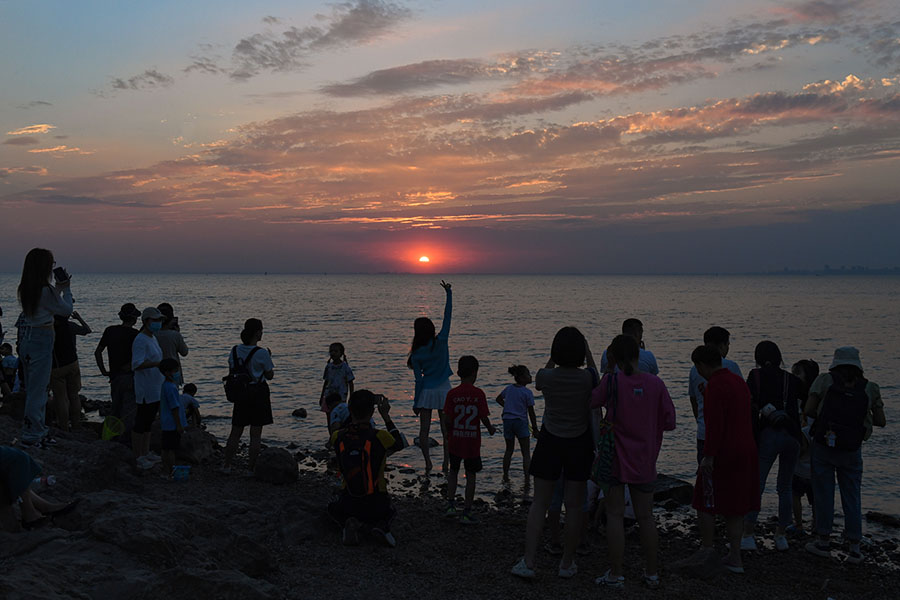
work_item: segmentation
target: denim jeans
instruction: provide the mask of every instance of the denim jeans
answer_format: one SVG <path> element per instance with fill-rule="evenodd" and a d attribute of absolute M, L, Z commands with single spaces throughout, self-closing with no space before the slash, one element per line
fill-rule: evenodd
<path fill-rule="evenodd" d="M 52 357 L 55 335 L 52 327 L 20 327 L 18 341 L 20 358 L 23 362 L 26 397 L 22 440 L 28 442 L 38 442 L 49 433 L 45 423 L 45 415 L 52 364 Z"/>
<path fill-rule="evenodd" d="M 768 475 L 777 457 L 778 461 L 778 472 L 776 484 L 776 488 L 778 495 L 778 521 L 779 527 L 787 527 L 792 521 L 793 498 L 792 493 L 792 481 L 800 447 L 799 441 L 785 430 L 778 430 L 768 427 L 761 431 L 758 447 L 759 461 L 759 482 L 760 498 L 763 494 Z M 759 512 L 755 511 L 746 515 L 746 522 L 756 524 Z"/>
<path fill-rule="evenodd" d="M 811 461 L 811 469 L 815 508 L 815 532 L 822 537 L 831 536 L 834 513 L 834 495 L 835 475 L 837 476 L 845 522 L 844 537 L 852 543 L 860 543 L 862 536 L 861 488 L 863 467 L 861 449 L 850 451 L 831 448 L 816 442 L 812 444 Z"/>

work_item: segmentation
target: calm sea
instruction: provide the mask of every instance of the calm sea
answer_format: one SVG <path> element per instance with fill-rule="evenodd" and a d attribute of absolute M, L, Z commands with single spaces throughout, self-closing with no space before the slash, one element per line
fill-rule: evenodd
<path fill-rule="evenodd" d="M 654 352 L 678 412 L 678 428 L 665 437 L 658 470 L 693 480 L 695 427 L 687 394 L 689 356 L 709 325 L 723 325 L 732 332 L 731 357 L 748 373 L 756 343 L 767 338 L 779 344 L 787 364 L 810 357 L 826 369 L 835 346 L 856 345 L 860 350 L 867 377 L 881 386 L 889 427 L 877 429 L 864 449 L 863 509 L 900 513 L 897 450 L 900 439 L 895 401 L 900 379 L 900 277 L 681 276 L 464 276 L 446 277 L 453 283 L 455 307 L 450 339 L 451 355 L 474 354 L 481 363 L 478 383 L 492 400 L 511 380 L 505 369 L 520 362 L 535 370 L 546 362 L 554 332 L 566 324 L 581 328 L 598 357 L 627 317 L 638 317 L 644 322 L 646 347 Z M 272 385 L 275 424 L 263 430 L 269 443 L 299 442 L 303 447 L 322 447 L 327 431 L 317 405 L 329 342 L 343 342 L 358 385 L 389 396 L 395 420 L 411 441 L 419 429 L 411 410 L 413 378 L 405 363 L 415 317 L 425 315 L 440 323 L 444 297 L 439 276 L 399 275 L 76 275 L 72 283 L 77 309 L 95 331 L 79 341 L 85 395 L 106 400 L 109 389 L 94 364 L 93 351 L 105 326 L 116 323 L 119 305 L 130 300 L 140 308 L 167 300 L 174 306 L 191 353 L 183 360 L 185 380 L 195 382 L 211 431 L 222 437 L 229 428 L 230 405 L 224 400 L 221 384 L 230 347 L 236 343 L 245 318 L 262 318 L 265 328 L 263 344 L 271 349 L 277 372 Z M 485 437 L 483 451 L 486 470 L 478 485 L 485 493 L 499 488 L 503 447 L 502 435 Z M 5 308 L 4 324 L 8 331 L 15 320 L 17 274 L 0 275 L 0 304 Z M 393 461 L 421 469 L 421 455 L 411 448 Z M 306 419 L 291 417 L 292 410 L 305 406 L 311 415 Z M 493 422 L 499 423 L 500 408 L 491 401 Z M 774 474 L 768 496 L 774 500 Z M 537 413 L 542 413 L 542 398 L 537 397 Z M 514 472 L 520 465 L 518 453 L 514 459 Z"/>

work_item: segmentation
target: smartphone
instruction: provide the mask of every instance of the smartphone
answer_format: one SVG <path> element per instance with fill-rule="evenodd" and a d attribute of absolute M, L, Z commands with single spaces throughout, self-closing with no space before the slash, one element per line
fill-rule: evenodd
<path fill-rule="evenodd" d="M 64 282 L 69 280 L 70 276 L 66 270 L 62 267 L 57 267 L 53 269 L 54 278 L 58 282 Z"/>

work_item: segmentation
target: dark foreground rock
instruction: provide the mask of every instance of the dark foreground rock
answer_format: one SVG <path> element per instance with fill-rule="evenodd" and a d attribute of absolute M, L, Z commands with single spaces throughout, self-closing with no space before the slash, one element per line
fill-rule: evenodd
<path fill-rule="evenodd" d="M 481 502 L 475 507 L 479 525 L 470 528 L 442 518 L 444 502 L 439 498 L 443 477 L 415 477 L 409 490 L 416 496 L 396 498 L 397 517 L 392 527 L 399 545 L 391 550 L 365 535 L 359 547 L 342 547 L 338 528 L 327 516 L 324 508 L 337 489 L 338 479 L 333 473 L 300 472 L 291 483 L 276 485 L 247 476 L 219 474 L 214 461 L 192 467 L 190 481 L 179 483 L 163 478 L 160 468 L 139 472 L 128 449 L 119 443 L 98 441 L 90 430 L 62 437 L 54 448 L 34 451 L 34 455 L 60 483 L 37 491 L 52 499 L 82 498 L 78 508 L 42 530 L 0 534 L 0 598 L 9 599 L 273 599 L 484 598 L 494 600 L 600 597 L 593 580 L 608 568 L 604 537 L 599 531 L 589 531 L 590 554 L 578 557 L 579 574 L 569 581 L 557 578 L 558 557 L 539 551 L 536 581 L 515 580 L 507 571 L 522 553 L 528 500 L 519 490 L 479 490 L 498 499 L 494 509 Z M 687 508 L 658 508 L 662 589 L 651 593 L 640 584 L 643 565 L 637 529 L 626 533 L 626 588 L 615 593 L 617 598 L 733 598 L 748 599 L 894 598 L 900 582 L 896 539 L 867 539 L 865 564 L 854 567 L 843 562 L 840 549 L 831 560 L 816 558 L 801 550 L 805 540 L 792 540 L 790 551 L 781 554 L 772 549 L 770 523 L 763 521 L 759 527 L 760 551 L 745 554 L 746 575 L 735 576 L 716 569 L 674 570 L 671 565 L 698 549 L 694 516 Z M 9 440 L 18 430 L 9 418 L 0 417 L 0 440 Z M 399 491 L 401 453 L 390 473 L 393 493 Z M 247 464 L 242 453 L 236 465 Z"/>
<path fill-rule="evenodd" d="M 295 482 L 299 477 L 298 464 L 296 459 L 288 450 L 281 448 L 265 448 L 260 453 L 255 464 L 254 476 L 260 481 L 276 484 L 285 484 Z"/>

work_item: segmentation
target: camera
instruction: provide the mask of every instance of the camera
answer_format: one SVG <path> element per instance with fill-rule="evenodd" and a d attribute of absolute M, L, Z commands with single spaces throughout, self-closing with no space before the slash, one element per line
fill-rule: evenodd
<path fill-rule="evenodd" d="M 61 283 L 69 281 L 70 275 L 65 268 L 61 267 L 57 267 L 53 269 L 54 277 L 57 283 Z"/>

